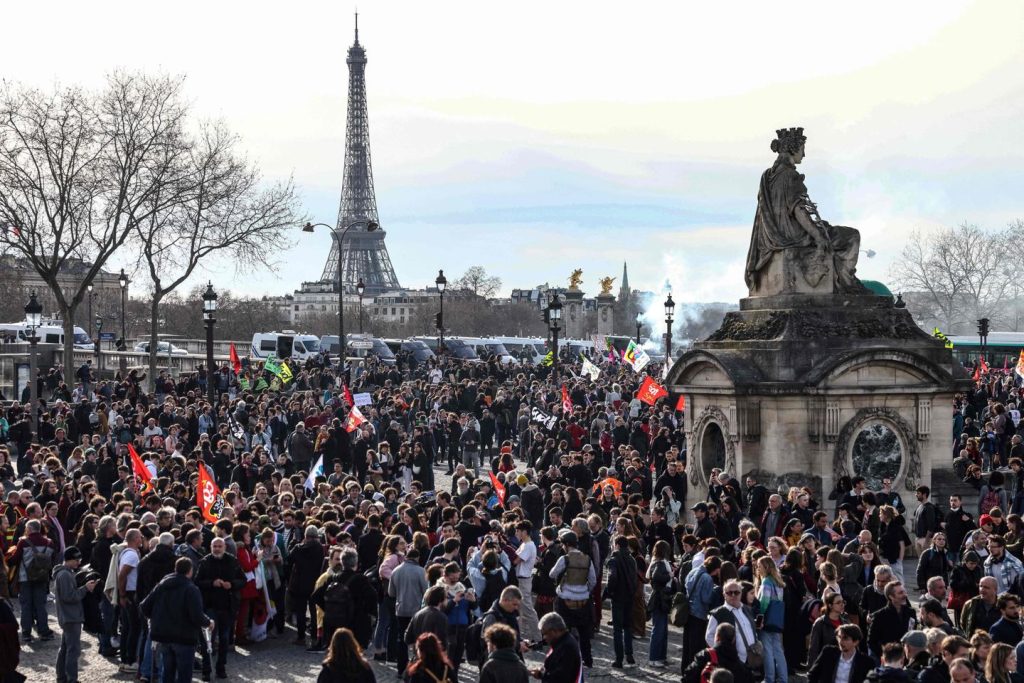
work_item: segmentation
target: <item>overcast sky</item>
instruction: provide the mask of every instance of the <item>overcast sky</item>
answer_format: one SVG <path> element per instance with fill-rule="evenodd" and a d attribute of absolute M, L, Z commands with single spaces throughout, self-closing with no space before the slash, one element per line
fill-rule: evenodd
<path fill-rule="evenodd" d="M 1024 163 L 1024 2 L 835 3 L 523 2 L 513 3 L 361 1 L 360 40 L 365 47 L 372 158 L 379 213 L 398 278 L 404 286 L 423 287 L 443 268 L 450 278 L 477 264 L 502 278 L 505 289 L 563 283 L 574 268 L 583 268 L 585 292 L 596 293 L 599 276 L 619 276 L 626 259 L 633 287 L 662 291 L 668 279 L 678 301 L 734 300 L 745 294 L 742 273 L 760 173 L 774 160 L 769 145 L 777 127 L 804 126 L 809 139 L 802 173 L 824 219 L 861 229 L 863 245 L 878 255 L 861 261 L 860 277 L 888 281 L 888 268 L 910 231 L 969 221 L 997 228 L 1019 217 Z M 6 30 L 0 49 L 3 77 L 45 86 L 57 81 L 96 84 L 116 66 L 187 74 L 186 92 L 199 116 L 225 118 L 270 179 L 294 175 L 306 209 L 317 221 L 336 222 L 344 153 L 347 47 L 353 42 L 353 2 L 185 2 L 11 3 L 3 9 Z M 283 294 L 320 275 L 330 238 L 297 233 L 277 278 L 264 274 L 233 278 L 230 264 L 217 264 L 211 275 L 241 294 Z"/>

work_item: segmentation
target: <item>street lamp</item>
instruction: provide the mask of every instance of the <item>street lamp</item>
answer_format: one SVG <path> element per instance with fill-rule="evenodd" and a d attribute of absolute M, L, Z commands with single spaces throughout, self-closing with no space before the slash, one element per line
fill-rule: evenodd
<path fill-rule="evenodd" d="M 671 346 L 672 338 L 672 324 L 674 316 L 675 304 L 670 292 L 664 304 L 666 327 L 667 325 L 666 340 L 666 363 L 671 364 L 672 358 Z"/>
<path fill-rule="evenodd" d="M 636 316 L 635 322 L 636 326 L 636 345 L 640 347 L 641 341 L 642 313 L 638 312 Z"/>
<path fill-rule="evenodd" d="M 344 302 L 344 292 L 342 266 L 344 262 L 343 241 L 348 231 L 353 227 L 364 223 L 364 220 L 357 220 L 345 227 L 338 236 L 338 281 L 339 325 L 339 372 L 344 370 L 347 353 L 344 332 L 344 318 L 343 314 Z M 302 232 L 313 233 L 315 227 L 325 227 L 332 230 L 337 234 L 337 228 L 325 223 L 312 224 L 308 222 L 302 228 Z M 365 222 L 367 232 L 374 232 L 380 227 L 376 221 L 371 220 Z"/>
<path fill-rule="evenodd" d="M 118 348 L 122 351 L 126 349 L 126 329 L 125 325 L 126 295 L 127 286 L 129 281 L 125 273 L 123 267 L 120 272 L 118 281 L 121 289 L 121 342 Z"/>
<path fill-rule="evenodd" d="M 363 294 L 365 290 L 365 285 L 361 277 L 360 277 L 356 285 L 356 289 L 359 297 L 359 329 L 361 335 L 363 332 Z"/>
<path fill-rule="evenodd" d="M 208 397 L 211 407 L 212 416 L 215 422 L 217 414 L 216 405 L 216 379 L 213 350 L 214 338 L 213 334 L 217 304 L 217 295 L 212 288 L 212 282 L 208 282 L 208 287 L 202 296 L 203 302 L 203 316 L 206 326 L 206 350 Z"/>
<path fill-rule="evenodd" d="M 559 322 L 561 317 L 562 305 L 557 294 L 554 294 L 549 301 L 548 306 L 548 316 L 552 340 L 553 362 L 552 367 L 554 376 L 557 381 L 559 354 L 558 344 Z"/>
<path fill-rule="evenodd" d="M 438 332 L 438 355 L 442 354 L 443 346 L 443 296 L 447 283 L 447 281 L 443 273 L 443 269 L 439 269 L 439 274 L 435 280 L 435 284 L 439 294 L 440 309 L 437 318 L 436 325 Z"/>
<path fill-rule="evenodd" d="M 37 299 L 36 293 L 33 289 L 30 296 L 30 300 L 24 309 L 26 317 L 26 324 L 29 330 L 30 356 L 30 370 L 29 374 L 30 390 L 30 423 L 33 434 L 37 434 L 37 414 L 38 388 L 36 376 L 37 372 L 37 348 L 38 338 L 35 332 L 41 323 L 42 306 Z"/>

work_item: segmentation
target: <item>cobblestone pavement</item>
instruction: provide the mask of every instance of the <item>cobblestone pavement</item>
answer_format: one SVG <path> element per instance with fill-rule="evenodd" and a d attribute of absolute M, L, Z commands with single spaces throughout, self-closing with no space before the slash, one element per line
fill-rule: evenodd
<path fill-rule="evenodd" d="M 286 683 L 316 681 L 323 654 L 308 653 L 292 643 L 294 630 L 290 625 L 284 635 L 246 648 L 239 647 L 236 654 L 229 655 L 227 669 L 229 680 L 260 682 L 280 681 Z M 612 669 L 613 653 L 611 637 L 610 612 L 605 609 L 605 619 L 593 641 L 594 668 L 587 672 L 586 679 L 598 683 L 608 681 L 644 681 L 659 682 L 678 681 L 680 677 L 681 630 L 670 626 L 668 665 L 662 668 L 648 666 L 649 623 L 646 638 L 634 640 L 635 658 L 638 664 L 621 670 Z M 60 631 L 50 603 L 50 623 L 58 638 L 48 642 L 35 641 L 22 647 L 20 671 L 33 683 L 51 682 L 55 680 L 55 661 L 60 639 Z M 79 678 L 82 683 L 97 683 L 109 681 L 134 681 L 134 675 L 118 674 L 117 662 L 100 656 L 96 638 L 83 633 L 83 653 Z M 395 666 L 373 663 L 379 682 L 396 681 Z M 477 682 L 477 667 L 464 663 L 459 679 L 460 683 Z M 436 473 L 436 485 L 440 488 L 450 486 L 450 479 L 439 469 Z M 540 653 L 528 653 L 527 667 L 539 665 L 543 658 Z M 907 561 L 905 565 L 905 576 L 913 576 L 915 561 Z M 20 615 L 19 608 L 15 605 L 15 614 Z M 794 677 L 793 681 L 800 681 L 803 677 Z M 197 672 L 194 680 L 200 680 Z"/>

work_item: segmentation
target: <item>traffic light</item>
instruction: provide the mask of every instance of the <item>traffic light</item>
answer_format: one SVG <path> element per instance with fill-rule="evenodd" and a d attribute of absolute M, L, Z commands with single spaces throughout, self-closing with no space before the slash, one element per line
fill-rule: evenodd
<path fill-rule="evenodd" d="M 978 332 L 980 337 L 987 338 L 989 331 L 989 324 L 990 322 L 988 318 L 983 318 L 978 320 Z"/>
<path fill-rule="evenodd" d="M 435 316 L 435 328 L 439 330 L 443 328 L 442 314 L 439 311 Z"/>

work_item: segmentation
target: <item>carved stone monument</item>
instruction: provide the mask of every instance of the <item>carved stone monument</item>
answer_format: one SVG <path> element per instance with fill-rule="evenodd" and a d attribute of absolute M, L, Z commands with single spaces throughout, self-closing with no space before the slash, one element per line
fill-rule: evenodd
<path fill-rule="evenodd" d="M 606 277 L 599 280 L 602 290 L 596 297 L 597 309 L 597 334 L 603 336 L 608 336 L 614 334 L 614 314 L 615 296 L 611 294 L 611 291 L 615 277 Z"/>
<path fill-rule="evenodd" d="M 887 476 L 905 500 L 912 500 L 915 487 L 930 483 L 932 465 L 949 461 L 949 429 L 946 421 L 953 394 L 969 385 L 968 377 L 943 344 L 917 326 L 906 308 L 896 307 L 891 297 L 873 295 L 855 276 L 860 234 L 852 228 L 832 225 L 821 219 L 795 166 L 805 157 L 803 128 L 779 130 L 771 146 L 778 157 L 761 179 L 745 277 L 749 290 L 738 311 L 728 313 L 719 329 L 675 362 L 666 383 L 686 397 L 684 421 L 688 450 L 688 474 L 698 500 L 707 489 L 710 469 L 719 466 L 738 478 L 751 473 L 773 490 L 778 485 L 810 485 L 823 500 L 841 475 L 864 475 L 873 489 Z"/>

